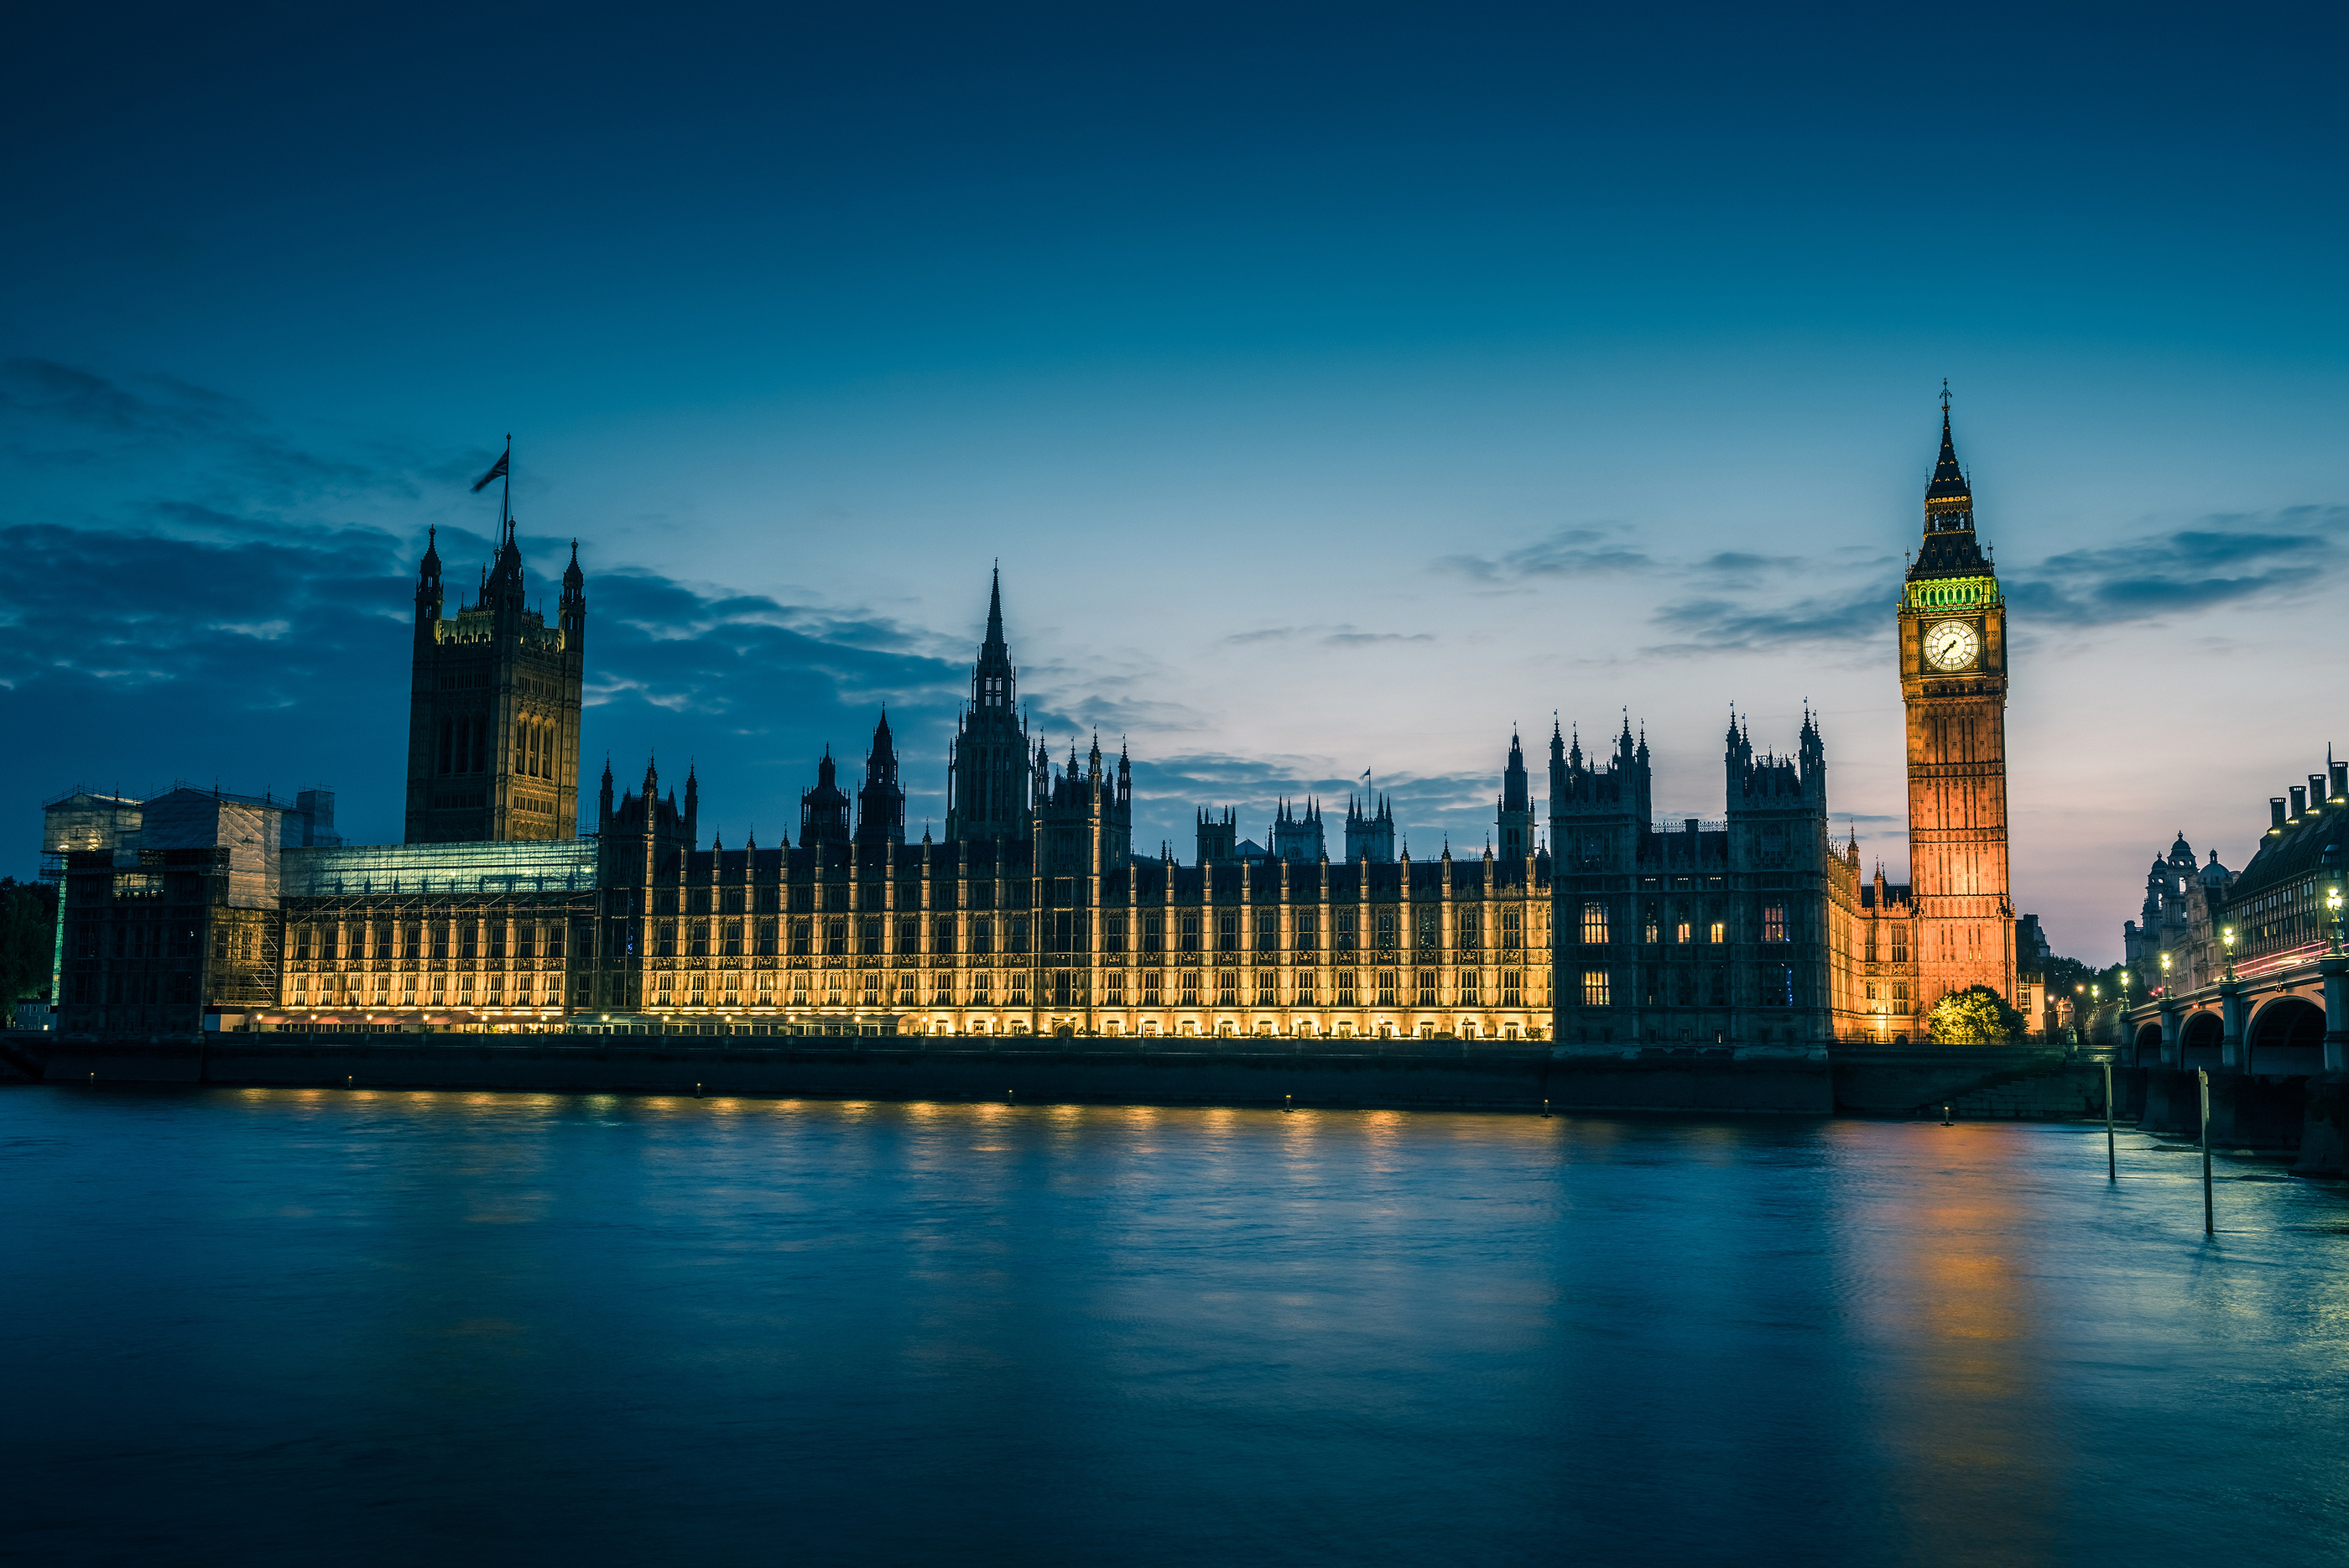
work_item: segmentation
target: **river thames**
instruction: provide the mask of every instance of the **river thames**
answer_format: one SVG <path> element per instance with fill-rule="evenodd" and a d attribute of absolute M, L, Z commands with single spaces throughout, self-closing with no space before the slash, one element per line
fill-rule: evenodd
<path fill-rule="evenodd" d="M 2220 1162 L 2218 1240 L 2201 1236 L 2198 1160 L 2124 1131 L 2118 1187 L 2106 1185 L 2102 1130 L 2027 1126 L 562 1097 L 522 1095 L 19 1089 L 0 1094 L 9 1339 L 1 1553 L 37 1562 L 1521 1563 L 2315 1563 L 2349 1551 L 2349 1199 L 2244 1160 Z"/>

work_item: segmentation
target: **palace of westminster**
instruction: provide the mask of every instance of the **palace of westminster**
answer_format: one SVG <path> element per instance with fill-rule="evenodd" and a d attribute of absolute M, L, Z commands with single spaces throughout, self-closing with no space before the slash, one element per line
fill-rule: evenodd
<path fill-rule="evenodd" d="M 1830 836 L 1823 736 L 1806 714 L 1790 756 L 1760 753 L 1734 718 L 1724 741 L 1724 816 L 1655 820 L 1648 748 L 1628 723 L 1599 752 L 1553 728 L 1545 823 L 1515 736 L 1502 769 L 1493 845 L 1474 857 L 1398 857 L 1392 808 L 1381 799 L 1350 803 L 1335 855 L 1318 806 L 1280 806 L 1263 846 L 1242 841 L 1232 812 L 1199 811 L 1195 860 L 1133 853 L 1131 759 L 1047 754 L 1021 718 L 998 582 L 951 748 L 944 836 L 906 843 L 899 759 L 884 714 L 852 800 L 827 753 L 802 800 L 797 844 L 728 848 L 700 835 L 698 778 L 665 791 L 653 766 L 618 790 L 606 765 L 588 831 L 577 822 L 587 601 L 574 545 L 553 624 L 529 607 L 511 513 L 478 599 L 449 610 L 436 547 L 428 545 L 415 591 L 404 844 L 343 845 L 323 791 L 285 801 L 183 788 L 144 801 L 76 792 L 48 804 L 46 844 L 61 883 L 56 1026 L 67 1031 L 536 1029 L 767 1034 L 1396 1037 L 1539 1041 L 1599 1054 L 1668 1046 L 1815 1053 L 1830 1038 L 1922 1039 L 1923 1012 L 1945 992 L 1983 983 L 2035 1013 L 2009 896 L 2003 725 L 2008 650 L 2000 585 L 1976 533 L 1945 410 L 1921 540 L 1896 610 L 1908 735 L 1912 882 L 1863 877 L 1857 845 Z"/>

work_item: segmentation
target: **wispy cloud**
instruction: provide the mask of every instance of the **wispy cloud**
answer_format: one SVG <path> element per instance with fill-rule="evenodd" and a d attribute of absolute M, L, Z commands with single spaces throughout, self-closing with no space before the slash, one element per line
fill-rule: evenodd
<path fill-rule="evenodd" d="M 1491 556 L 1464 554 L 1446 555 L 1433 562 L 1433 569 L 1486 583 L 1511 583 L 1532 579 L 1644 573 L 1659 569 L 1661 563 L 1653 556 L 1623 542 L 1620 529 L 1609 525 L 1578 525 L 1559 528 L 1537 542 Z"/>
<path fill-rule="evenodd" d="M 1224 637 L 1218 640 L 1225 644 L 1243 647 L 1271 643 L 1303 642 L 1333 648 L 1355 648 L 1381 644 L 1425 644 L 1436 641 L 1435 634 L 1422 632 L 1364 631 L 1349 623 L 1330 625 L 1312 625 L 1259 628 Z"/>
<path fill-rule="evenodd" d="M 2199 525 L 2101 548 L 2064 552 L 2018 573 L 2005 584 L 2010 602 L 2037 617 L 2073 626 L 2100 626 L 2187 616 L 2265 598 L 2282 602 L 2317 591 L 2337 572 L 2343 559 L 2340 541 L 2349 520 L 2349 506 L 2306 506 L 2255 516 L 2206 518 Z"/>

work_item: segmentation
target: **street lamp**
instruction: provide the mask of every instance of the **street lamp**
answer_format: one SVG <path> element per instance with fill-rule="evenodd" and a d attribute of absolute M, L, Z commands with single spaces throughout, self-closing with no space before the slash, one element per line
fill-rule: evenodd
<path fill-rule="evenodd" d="M 2344 952 L 2344 924 L 2343 920 L 2344 897 L 2341 882 L 2336 879 L 2327 892 L 2325 903 L 2331 917 L 2332 928 L 2330 950 L 2333 954 L 2338 955 Z"/>
<path fill-rule="evenodd" d="M 2222 940 L 2225 950 L 2225 968 L 2224 980 L 2231 984 L 2236 979 L 2233 963 L 2233 954 L 2236 942 L 2236 929 L 2231 925 L 2222 928 Z"/>
<path fill-rule="evenodd" d="M 2163 990 L 2165 996 L 2168 993 L 2171 967 L 2171 955 L 2165 949 L 2159 955 L 2160 967 L 2163 977 Z"/>

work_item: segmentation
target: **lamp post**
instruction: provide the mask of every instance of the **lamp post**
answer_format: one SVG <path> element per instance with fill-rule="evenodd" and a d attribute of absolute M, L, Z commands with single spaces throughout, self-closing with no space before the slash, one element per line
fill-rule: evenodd
<path fill-rule="evenodd" d="M 2330 941 L 2330 952 L 2336 955 L 2344 953 L 2344 928 L 2343 914 L 2344 899 L 2342 885 L 2337 877 L 2326 894 L 2325 904 L 2331 918 L 2332 932 Z"/>
<path fill-rule="evenodd" d="M 2233 963 L 2233 957 L 2236 941 L 2236 932 L 2232 925 L 2222 928 L 2222 940 L 2225 954 L 2224 980 L 2231 984 L 2236 979 Z"/>
<path fill-rule="evenodd" d="M 2084 984 L 2075 984 L 2075 1045 L 2084 1052 L 2088 1043 L 2085 1023 L 2086 993 L 2087 987 Z"/>
<path fill-rule="evenodd" d="M 2168 950 L 2164 949 L 2158 957 L 2163 978 L 2163 987 L 2165 994 L 2168 993 L 2172 964 L 2171 956 Z"/>

